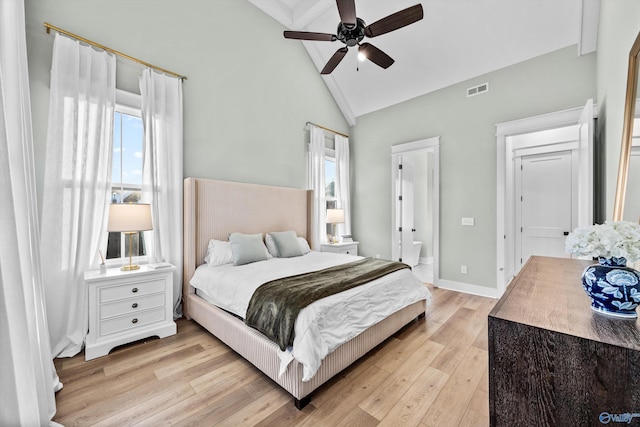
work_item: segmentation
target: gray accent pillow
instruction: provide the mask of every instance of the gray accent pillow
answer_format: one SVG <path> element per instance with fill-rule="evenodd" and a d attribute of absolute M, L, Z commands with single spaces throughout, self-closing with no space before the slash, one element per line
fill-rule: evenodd
<path fill-rule="evenodd" d="M 268 259 L 268 252 L 262 240 L 262 234 L 253 234 L 231 233 L 229 236 L 233 257 L 233 262 L 235 266 L 251 263 Z"/>
<path fill-rule="evenodd" d="M 279 254 L 274 240 L 270 233 L 265 234 L 265 244 L 269 253 L 274 257 L 279 257 L 280 255 Z"/>
<path fill-rule="evenodd" d="M 276 245 L 279 257 L 284 258 L 294 257 L 303 255 L 300 245 L 298 241 L 296 233 L 293 231 L 286 231 L 282 232 L 274 232 L 270 233 Z"/>

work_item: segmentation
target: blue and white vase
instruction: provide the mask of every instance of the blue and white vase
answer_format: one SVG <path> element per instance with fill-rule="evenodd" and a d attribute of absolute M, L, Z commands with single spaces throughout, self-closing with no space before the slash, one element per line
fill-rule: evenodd
<path fill-rule="evenodd" d="M 637 318 L 636 308 L 640 303 L 640 272 L 626 266 L 627 262 L 625 258 L 610 258 L 598 257 L 599 264 L 587 267 L 582 274 L 582 283 L 585 290 L 592 300 L 591 307 L 596 312 L 611 316 L 626 318 Z"/>

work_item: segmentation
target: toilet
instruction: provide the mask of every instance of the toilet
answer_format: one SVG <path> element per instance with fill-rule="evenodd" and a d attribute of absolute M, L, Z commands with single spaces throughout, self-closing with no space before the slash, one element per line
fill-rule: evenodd
<path fill-rule="evenodd" d="M 420 241 L 413 241 L 413 245 L 411 249 L 411 258 L 407 262 L 411 267 L 415 267 L 419 262 L 421 249 L 422 247 L 422 242 Z"/>

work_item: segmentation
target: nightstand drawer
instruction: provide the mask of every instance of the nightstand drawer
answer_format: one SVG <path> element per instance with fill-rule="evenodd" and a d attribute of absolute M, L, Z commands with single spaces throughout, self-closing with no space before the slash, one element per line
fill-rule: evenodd
<path fill-rule="evenodd" d="M 124 300 L 109 303 L 99 306 L 100 316 L 98 317 L 102 320 L 120 315 L 133 314 L 145 310 L 157 307 L 164 307 L 165 303 L 165 293 L 158 293 L 160 294 L 155 294 L 131 298 Z"/>
<path fill-rule="evenodd" d="M 145 295 L 154 293 L 165 292 L 166 282 L 165 280 L 152 280 L 135 282 L 124 285 L 120 285 L 107 287 L 103 287 L 99 289 L 99 303 L 104 303 L 142 295 Z"/>
<path fill-rule="evenodd" d="M 321 244 L 321 252 L 330 252 L 358 256 L 358 242 L 342 242 L 344 243 Z"/>
<path fill-rule="evenodd" d="M 105 320 L 100 322 L 100 335 L 102 336 L 127 330 L 158 322 L 165 320 L 165 312 L 164 307 L 159 308 L 116 318 Z"/>

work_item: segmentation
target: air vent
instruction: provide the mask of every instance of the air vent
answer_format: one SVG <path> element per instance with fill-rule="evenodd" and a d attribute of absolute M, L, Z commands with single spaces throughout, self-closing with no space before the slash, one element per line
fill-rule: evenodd
<path fill-rule="evenodd" d="M 484 83 L 467 89 L 467 97 L 475 96 L 484 93 L 488 92 L 489 88 L 489 84 L 488 83 Z"/>

